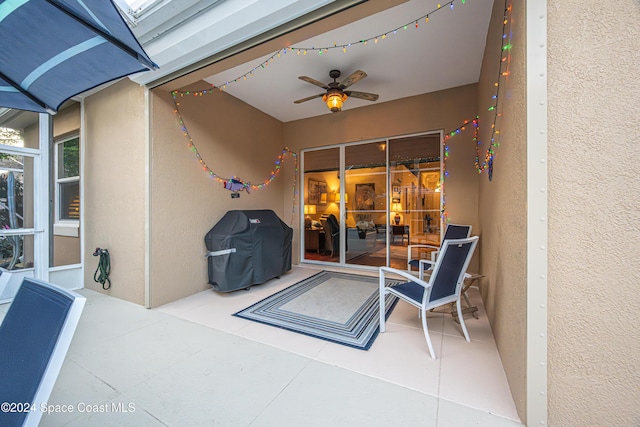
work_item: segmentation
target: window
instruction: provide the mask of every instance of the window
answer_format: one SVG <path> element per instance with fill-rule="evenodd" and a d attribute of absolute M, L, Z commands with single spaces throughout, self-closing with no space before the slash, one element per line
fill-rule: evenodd
<path fill-rule="evenodd" d="M 55 234 L 77 237 L 80 215 L 80 146 L 78 136 L 73 136 L 56 142 L 55 154 L 56 194 L 56 215 L 54 229 Z"/>

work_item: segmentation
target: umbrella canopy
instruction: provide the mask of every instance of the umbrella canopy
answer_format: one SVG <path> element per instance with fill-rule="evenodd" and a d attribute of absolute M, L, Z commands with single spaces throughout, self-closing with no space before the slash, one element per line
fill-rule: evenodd
<path fill-rule="evenodd" d="M 55 113 L 63 102 L 78 94 L 110 81 L 138 72 L 157 68 L 144 51 L 126 24 L 111 0 L 0 0 L 0 106 L 30 111 Z"/>

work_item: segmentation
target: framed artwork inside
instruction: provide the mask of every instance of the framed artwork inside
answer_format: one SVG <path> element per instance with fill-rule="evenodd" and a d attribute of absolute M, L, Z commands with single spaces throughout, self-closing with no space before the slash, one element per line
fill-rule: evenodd
<path fill-rule="evenodd" d="M 355 184 L 355 198 L 356 210 L 375 210 L 375 199 L 376 195 L 375 190 L 375 183 L 364 183 L 360 184 Z"/>
<path fill-rule="evenodd" d="M 308 182 L 308 204 L 311 204 L 316 205 L 320 203 L 320 201 L 319 182 L 315 180 L 309 179 Z"/>
<path fill-rule="evenodd" d="M 319 204 L 322 205 L 326 205 L 327 203 L 327 183 L 319 180 L 318 184 L 319 200 Z"/>

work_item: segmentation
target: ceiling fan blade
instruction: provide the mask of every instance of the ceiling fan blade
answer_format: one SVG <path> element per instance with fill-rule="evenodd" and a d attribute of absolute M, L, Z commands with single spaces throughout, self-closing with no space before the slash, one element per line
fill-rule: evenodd
<path fill-rule="evenodd" d="M 327 90 L 329 89 L 329 86 L 328 86 L 324 83 L 318 81 L 309 77 L 305 76 L 298 76 L 299 79 L 317 86 Z"/>
<path fill-rule="evenodd" d="M 297 104 L 311 100 L 317 98 L 321 97 L 325 94 L 324 93 L 320 93 L 322 94 L 319 94 L 311 96 L 294 101 L 295 104 Z"/>
<path fill-rule="evenodd" d="M 343 89 L 348 87 L 354 84 L 364 78 L 368 76 L 367 75 L 364 71 L 358 70 L 357 70 L 345 79 L 344 79 L 340 85 Z"/>
<path fill-rule="evenodd" d="M 374 101 L 378 100 L 379 96 L 378 94 L 367 93 L 363 92 L 351 91 L 347 91 L 343 92 L 348 96 L 351 97 L 365 100 L 370 101 Z"/>

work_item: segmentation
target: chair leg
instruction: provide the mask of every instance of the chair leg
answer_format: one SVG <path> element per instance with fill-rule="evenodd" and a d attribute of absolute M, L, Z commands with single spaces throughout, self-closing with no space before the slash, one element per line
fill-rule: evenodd
<path fill-rule="evenodd" d="M 420 310 L 422 320 L 422 324 L 424 333 L 429 350 L 430 354 L 433 359 L 436 359 L 436 357 L 430 337 L 427 324 L 426 317 L 426 313 L 424 309 Z"/>
<path fill-rule="evenodd" d="M 472 306 L 472 305 L 465 291 L 464 292 L 463 290 L 462 295 L 464 297 L 466 304 L 467 302 L 467 307 L 471 308 Z"/>
<path fill-rule="evenodd" d="M 465 338 L 467 342 L 470 342 L 470 338 L 464 321 L 463 312 L 462 314 L 461 300 L 459 297 L 456 304 L 457 308 L 458 318 L 464 334 Z"/>

